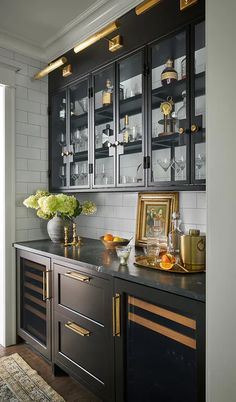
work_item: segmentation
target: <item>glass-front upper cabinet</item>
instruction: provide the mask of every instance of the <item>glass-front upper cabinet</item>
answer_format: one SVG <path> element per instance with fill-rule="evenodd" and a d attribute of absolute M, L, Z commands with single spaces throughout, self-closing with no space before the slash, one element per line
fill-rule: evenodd
<path fill-rule="evenodd" d="M 186 132 L 189 126 L 189 111 L 188 70 L 188 60 L 186 46 L 186 32 L 183 31 L 156 43 L 150 47 L 151 69 L 150 79 L 151 83 L 151 89 L 149 99 L 150 108 L 149 117 L 150 126 L 149 129 L 151 139 L 149 149 L 151 160 L 151 167 L 149 175 L 149 184 L 158 185 L 164 185 L 185 184 L 189 182 L 189 136 Z"/>
<path fill-rule="evenodd" d="M 203 183 L 206 178 L 206 148 L 205 144 L 206 138 L 206 120 L 205 99 L 206 101 L 205 92 L 205 82 L 206 60 L 205 33 L 205 22 L 201 22 L 194 27 L 194 38 L 195 47 L 193 64 L 194 66 L 194 70 L 192 74 L 193 78 L 194 91 L 194 95 L 192 98 L 192 108 L 193 112 L 191 128 L 192 152 L 191 158 L 192 164 L 192 183 Z"/>
<path fill-rule="evenodd" d="M 112 65 L 99 71 L 93 75 L 93 87 L 94 91 L 93 102 L 93 130 L 94 134 L 93 139 L 94 144 L 93 148 L 94 158 L 94 162 L 93 187 L 113 187 L 115 184 L 115 130 L 114 117 L 115 103 L 114 88 L 115 82 L 114 65 Z"/>
<path fill-rule="evenodd" d="M 125 59 L 118 62 L 118 85 L 117 89 L 118 97 L 118 125 L 117 130 L 118 134 L 116 143 L 117 155 L 117 168 L 118 176 L 117 178 L 118 186 L 139 186 L 144 184 L 143 148 L 144 138 L 144 132 L 143 111 L 144 107 L 143 88 L 143 70 L 144 62 L 143 57 L 143 52 L 139 52 Z"/>
<path fill-rule="evenodd" d="M 52 96 L 51 107 L 51 137 L 50 152 L 51 174 L 51 185 L 53 189 L 64 189 L 67 185 L 67 168 L 66 155 L 68 142 L 67 139 L 66 123 L 67 109 L 67 100 L 66 91 L 62 91 Z"/>
<path fill-rule="evenodd" d="M 89 159 L 88 155 L 89 145 L 89 104 L 89 80 L 85 79 L 69 89 L 70 95 L 69 97 L 70 101 L 70 140 L 68 160 L 69 162 L 69 175 L 70 187 L 85 188 L 89 187 Z"/>

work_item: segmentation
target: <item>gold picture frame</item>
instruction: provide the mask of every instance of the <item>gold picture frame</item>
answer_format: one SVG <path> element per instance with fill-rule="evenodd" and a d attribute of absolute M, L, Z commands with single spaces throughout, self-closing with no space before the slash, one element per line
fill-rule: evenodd
<path fill-rule="evenodd" d="M 146 245 L 148 237 L 155 237 L 155 228 L 159 227 L 158 228 L 160 236 L 167 236 L 171 228 L 171 217 L 173 212 L 177 212 L 179 208 L 179 194 L 180 193 L 176 192 L 171 193 L 138 193 L 138 206 L 137 210 L 136 231 L 136 235 L 135 244 L 141 246 Z"/>

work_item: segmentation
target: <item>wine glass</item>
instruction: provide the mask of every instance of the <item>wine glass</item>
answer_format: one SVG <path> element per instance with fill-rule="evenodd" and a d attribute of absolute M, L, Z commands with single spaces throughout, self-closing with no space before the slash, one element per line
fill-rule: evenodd
<path fill-rule="evenodd" d="M 173 161 L 170 159 L 165 158 L 164 160 L 159 160 L 158 158 L 157 163 L 166 173 L 168 170 L 172 165 Z"/>
<path fill-rule="evenodd" d="M 71 177 L 74 181 L 74 182 L 78 179 L 80 175 L 79 170 L 79 165 L 76 163 L 72 165 L 72 172 Z"/>
<path fill-rule="evenodd" d="M 205 165 L 205 155 L 199 154 L 198 155 L 195 160 L 195 166 L 197 170 L 197 179 L 201 179 L 201 171 L 200 173 L 201 168 Z"/>
<path fill-rule="evenodd" d="M 62 186 L 66 185 L 65 184 L 66 176 L 66 169 L 65 165 L 61 165 L 63 166 L 60 166 L 59 171 L 59 177 L 62 181 Z"/>
<path fill-rule="evenodd" d="M 59 145 L 63 147 L 66 146 L 66 136 L 62 131 L 58 136 L 58 141 Z"/>
<path fill-rule="evenodd" d="M 176 171 L 177 175 L 181 174 L 181 180 L 184 180 L 184 170 L 186 166 L 186 161 L 182 155 L 180 159 L 175 161 L 177 166 Z"/>

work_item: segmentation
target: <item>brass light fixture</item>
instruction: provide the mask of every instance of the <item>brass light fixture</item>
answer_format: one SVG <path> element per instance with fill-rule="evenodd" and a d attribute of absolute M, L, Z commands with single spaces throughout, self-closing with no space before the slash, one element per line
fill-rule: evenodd
<path fill-rule="evenodd" d="M 59 67 L 67 63 L 67 61 L 66 57 L 62 57 L 51 63 L 45 68 L 34 75 L 33 79 L 37 80 L 42 78 Z"/>
<path fill-rule="evenodd" d="M 197 0 L 180 0 L 180 10 L 182 11 L 191 6 L 197 3 L 199 1 Z"/>
<path fill-rule="evenodd" d="M 137 6 L 136 5 L 135 11 L 136 15 L 140 15 L 147 11 L 161 2 L 161 0 L 145 0 Z"/>
<path fill-rule="evenodd" d="M 115 31 L 120 28 L 120 24 L 118 21 L 114 21 L 116 22 L 111 23 L 104 28 L 93 35 L 83 42 L 74 47 L 74 52 L 77 53 L 83 50 L 91 45 L 95 43 L 99 40 L 105 37 L 111 33 Z"/>
<path fill-rule="evenodd" d="M 72 74 L 72 66 L 73 65 L 69 64 L 65 66 L 62 71 L 62 75 L 63 77 L 67 77 Z"/>
<path fill-rule="evenodd" d="M 114 52 L 118 50 L 123 47 L 123 40 L 122 36 L 118 35 L 117 36 L 113 38 L 110 40 L 109 41 L 109 51 Z"/>

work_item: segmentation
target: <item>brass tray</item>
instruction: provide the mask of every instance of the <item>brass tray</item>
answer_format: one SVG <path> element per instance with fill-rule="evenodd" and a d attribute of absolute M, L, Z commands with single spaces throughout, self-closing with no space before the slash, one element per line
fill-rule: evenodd
<path fill-rule="evenodd" d="M 205 272 L 205 269 L 197 270 L 193 270 L 191 271 L 184 268 L 185 267 L 181 268 L 181 265 L 179 265 L 175 264 L 171 269 L 167 270 L 164 269 L 160 267 L 160 261 L 162 260 L 157 260 L 157 264 L 153 265 L 149 264 L 149 263 L 146 256 L 136 256 L 135 259 L 135 265 L 142 267 L 149 268 L 157 270 L 164 272 L 170 273 L 185 274 L 191 274 Z"/>

